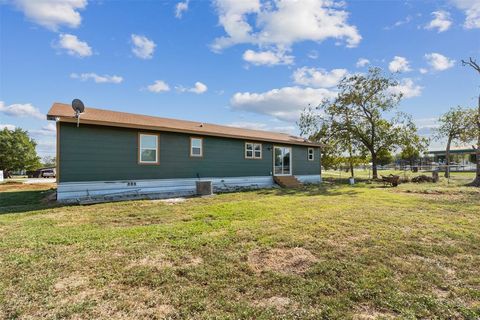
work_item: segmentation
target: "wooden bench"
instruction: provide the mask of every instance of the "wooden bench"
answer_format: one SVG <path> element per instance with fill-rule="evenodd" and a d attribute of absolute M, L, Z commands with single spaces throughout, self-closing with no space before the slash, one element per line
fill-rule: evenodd
<path fill-rule="evenodd" d="M 399 183 L 399 176 L 390 174 L 389 176 L 383 176 L 382 174 L 382 180 L 384 184 L 385 185 L 389 184 L 393 187 L 397 187 Z"/>

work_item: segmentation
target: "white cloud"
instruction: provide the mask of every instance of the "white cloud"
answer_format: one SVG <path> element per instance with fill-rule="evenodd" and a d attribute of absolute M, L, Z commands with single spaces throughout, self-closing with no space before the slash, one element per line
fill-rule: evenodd
<path fill-rule="evenodd" d="M 204 84 L 200 82 L 196 82 L 194 87 L 190 89 L 190 91 L 197 94 L 201 94 L 207 91 L 208 89 L 208 87 Z"/>
<path fill-rule="evenodd" d="M 359 58 L 357 62 L 356 63 L 356 67 L 360 68 L 363 67 L 364 67 L 370 64 L 370 61 L 368 59 L 364 58 Z"/>
<path fill-rule="evenodd" d="M 219 16 L 219 23 L 224 29 L 226 35 L 215 39 L 211 47 L 215 51 L 220 51 L 228 47 L 238 44 L 250 44 L 257 45 L 262 49 L 274 47 L 278 50 L 289 50 L 294 43 L 305 41 L 311 41 L 320 42 L 330 38 L 345 41 L 348 47 L 356 47 L 362 39 L 356 27 L 347 23 L 348 12 L 341 9 L 343 4 L 329 0 L 304 0 L 300 1 L 292 0 L 277 0 L 261 5 L 259 0 L 216 0 L 214 4 Z"/>
<path fill-rule="evenodd" d="M 471 29 L 480 28 L 480 1 L 476 0 L 450 0 L 458 9 L 465 11 L 466 18 L 464 24 L 464 28 Z"/>
<path fill-rule="evenodd" d="M 294 71 L 292 76 L 295 83 L 306 86 L 310 86 L 320 88 L 327 88 L 334 87 L 338 84 L 341 79 L 347 75 L 348 71 L 345 69 L 335 69 L 328 71 L 321 69 L 303 67 Z"/>
<path fill-rule="evenodd" d="M 414 18 L 410 15 L 408 15 L 405 19 L 397 21 L 392 25 L 384 28 L 386 30 L 390 30 L 399 27 L 403 25 L 409 24 L 413 19 Z"/>
<path fill-rule="evenodd" d="M 440 33 L 448 30 L 452 24 L 452 19 L 451 21 L 450 13 L 442 10 L 431 12 L 434 17 L 434 18 L 429 24 L 425 26 L 425 29 L 431 30 L 436 29 Z"/>
<path fill-rule="evenodd" d="M 9 130 L 15 130 L 16 126 L 11 124 L 0 124 L 0 130 L 3 130 L 5 128 Z"/>
<path fill-rule="evenodd" d="M 99 75 L 95 73 L 83 73 L 81 74 L 73 73 L 69 76 L 74 79 L 78 79 L 82 81 L 86 81 L 90 79 L 91 79 L 96 83 L 113 83 L 117 84 L 122 82 L 123 80 L 124 79 L 120 76 L 114 75 Z"/>
<path fill-rule="evenodd" d="M 256 52 L 252 50 L 246 50 L 243 55 L 243 60 L 258 66 L 259 65 L 265 65 L 270 66 L 283 64 L 287 65 L 293 63 L 294 57 L 290 55 L 286 55 L 284 51 L 264 51 Z"/>
<path fill-rule="evenodd" d="M 155 84 L 150 85 L 147 87 L 148 91 L 156 93 L 171 91 L 169 85 L 165 82 L 161 80 L 157 80 L 153 83 Z"/>
<path fill-rule="evenodd" d="M 60 26 L 64 25 L 73 28 L 78 27 L 81 23 L 81 16 L 78 10 L 84 9 L 87 4 L 87 0 L 13 0 L 15 6 L 24 13 L 27 18 L 36 23 L 51 30 L 57 31 Z"/>
<path fill-rule="evenodd" d="M 44 136 L 46 137 L 42 137 L 36 138 L 37 145 L 36 148 L 37 152 L 40 157 L 49 156 L 55 156 L 56 152 L 56 141 L 54 137 L 48 136 L 50 137 Z"/>
<path fill-rule="evenodd" d="M 428 53 L 430 54 L 425 54 L 425 58 L 433 70 L 438 71 L 443 71 L 448 69 L 454 66 L 455 62 L 455 60 L 449 58 L 438 53 Z"/>
<path fill-rule="evenodd" d="M 175 17 L 179 19 L 181 19 L 184 11 L 185 13 L 188 9 L 189 4 L 189 0 L 187 0 L 183 2 L 179 2 L 176 4 L 175 11 Z"/>
<path fill-rule="evenodd" d="M 133 44 L 132 51 L 138 58 L 145 59 L 150 59 L 154 56 L 153 55 L 156 45 L 153 41 L 142 35 L 131 34 L 131 39 Z"/>
<path fill-rule="evenodd" d="M 31 104 L 14 104 L 6 106 L 4 102 L 0 100 L 0 113 L 2 113 L 8 116 L 17 117 L 31 117 L 44 120 L 46 119 L 45 115 L 41 113 L 39 109 L 35 107 Z"/>
<path fill-rule="evenodd" d="M 420 118 L 414 120 L 415 123 L 419 130 L 420 129 L 430 129 L 435 128 L 439 126 L 438 119 L 439 118 Z"/>
<path fill-rule="evenodd" d="M 268 130 L 268 126 L 264 123 L 256 122 L 251 122 L 247 121 L 243 122 L 241 121 L 237 121 L 239 122 L 235 122 L 227 124 L 227 126 L 235 127 L 240 128 L 255 130 Z"/>
<path fill-rule="evenodd" d="M 297 121 L 303 109 L 311 105 L 317 105 L 326 98 L 333 98 L 337 94 L 325 88 L 316 89 L 312 88 L 290 87 L 285 87 L 278 89 L 273 89 L 269 91 L 261 93 L 240 92 L 233 95 L 230 102 L 232 109 L 239 111 L 245 111 L 272 116 L 280 120 L 290 122 Z"/>
<path fill-rule="evenodd" d="M 390 62 L 388 67 L 391 72 L 406 72 L 411 71 L 411 69 L 409 63 L 409 62 L 405 57 L 395 56 L 393 60 Z"/>
<path fill-rule="evenodd" d="M 227 126 L 235 127 L 240 128 L 255 130 L 270 131 L 290 134 L 294 134 L 295 132 L 296 127 L 294 125 L 274 126 L 268 125 L 264 123 L 259 122 L 237 121 L 239 122 L 235 122 L 227 124 Z"/>
<path fill-rule="evenodd" d="M 318 51 L 314 50 L 311 50 L 307 55 L 308 58 L 313 59 L 318 59 L 319 55 Z"/>
<path fill-rule="evenodd" d="M 390 92 L 395 93 L 397 94 L 402 93 L 404 98 L 411 98 L 415 97 L 420 96 L 422 91 L 423 87 L 420 86 L 415 84 L 413 80 L 409 78 L 405 78 L 400 81 L 398 85 L 390 88 Z"/>
<path fill-rule="evenodd" d="M 424 68 L 420 68 L 419 71 L 421 74 L 425 74 L 428 73 L 428 69 Z"/>
<path fill-rule="evenodd" d="M 49 123 L 38 130 L 29 130 L 32 134 L 46 136 L 55 136 L 56 134 L 56 126 L 54 123 L 50 122 Z"/>
<path fill-rule="evenodd" d="M 208 89 L 207 85 L 204 84 L 204 83 L 197 81 L 194 86 L 195 87 L 190 88 L 186 88 L 182 86 L 179 86 L 175 87 L 176 90 L 180 92 L 189 92 L 198 94 L 202 94 L 206 92 Z"/>
<path fill-rule="evenodd" d="M 80 57 L 86 57 L 92 55 L 92 48 L 84 41 L 79 40 L 76 35 L 66 34 L 60 34 L 59 39 L 55 46 L 62 49 L 65 49 L 69 55 Z"/>

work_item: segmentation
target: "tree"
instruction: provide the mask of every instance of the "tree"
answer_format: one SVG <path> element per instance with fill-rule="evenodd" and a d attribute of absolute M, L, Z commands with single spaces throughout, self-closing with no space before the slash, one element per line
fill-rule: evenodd
<path fill-rule="evenodd" d="M 5 128 L 0 131 L 0 169 L 4 171 L 6 177 L 10 177 L 10 172 L 17 170 L 35 170 L 41 165 L 35 149 L 36 145 L 35 141 L 29 137 L 28 132 L 18 128 L 11 130 Z"/>
<path fill-rule="evenodd" d="M 56 165 L 56 157 L 48 156 L 44 156 L 42 159 L 42 166 L 45 167 L 55 167 Z"/>
<path fill-rule="evenodd" d="M 410 166 L 412 167 L 415 161 L 420 158 L 421 154 L 425 153 L 429 144 L 429 139 L 416 135 L 412 136 L 405 140 L 406 143 L 401 147 L 400 155 L 400 159 L 408 161 Z"/>
<path fill-rule="evenodd" d="M 390 151 L 387 149 L 381 149 L 377 154 L 377 163 L 382 166 L 388 165 L 394 161 L 394 158 Z"/>
<path fill-rule="evenodd" d="M 370 153 L 372 161 L 372 171 L 374 180 L 378 178 L 377 164 L 379 152 L 386 150 L 390 152 L 405 144 L 407 139 L 417 135 L 415 126 L 409 117 L 402 113 L 398 113 L 394 116 L 386 117 L 394 113 L 402 97 L 402 93 L 397 93 L 391 89 L 399 84 L 392 78 L 384 76 L 380 68 L 371 68 L 367 74 L 357 74 L 348 76 L 342 79 L 338 86 L 339 94 L 332 100 L 325 100 L 316 108 L 319 113 L 318 119 L 330 127 L 333 136 L 342 137 L 350 137 L 353 145 L 358 144 Z"/>
<path fill-rule="evenodd" d="M 334 128 L 331 123 L 322 120 L 322 118 L 310 106 L 301 114 L 300 119 L 297 123 L 300 129 L 301 134 L 309 137 L 309 140 L 319 142 L 322 146 L 322 165 L 325 169 L 332 168 L 336 168 L 346 163 L 349 167 L 351 177 L 354 177 L 354 166 L 358 163 L 361 158 L 357 153 L 360 147 L 352 137 L 351 133 L 344 131 L 339 131 Z M 342 156 L 347 153 L 348 157 Z"/>
<path fill-rule="evenodd" d="M 475 137 L 477 141 L 476 152 L 476 177 L 471 184 L 473 186 L 480 187 L 480 96 L 479 94 L 478 103 L 478 109 L 475 115 L 471 120 L 471 135 Z M 470 57 L 468 61 L 462 60 L 462 64 L 465 66 L 469 66 L 480 74 L 480 66 L 474 59 Z"/>
<path fill-rule="evenodd" d="M 446 150 L 446 164 L 445 177 L 450 178 L 450 171 L 449 167 L 450 163 L 450 151 L 452 142 L 466 142 L 470 140 L 468 136 L 471 119 L 471 111 L 459 106 L 455 108 L 452 108 L 438 119 L 439 127 L 435 128 L 435 138 L 438 140 L 446 138 L 447 139 Z"/>

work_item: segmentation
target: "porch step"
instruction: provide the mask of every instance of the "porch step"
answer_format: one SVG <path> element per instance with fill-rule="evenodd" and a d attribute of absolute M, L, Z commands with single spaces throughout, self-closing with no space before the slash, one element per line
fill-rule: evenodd
<path fill-rule="evenodd" d="M 302 186 L 302 184 L 296 177 L 292 175 L 293 176 L 274 176 L 274 179 L 275 183 L 276 183 L 283 188 L 296 188 Z"/>

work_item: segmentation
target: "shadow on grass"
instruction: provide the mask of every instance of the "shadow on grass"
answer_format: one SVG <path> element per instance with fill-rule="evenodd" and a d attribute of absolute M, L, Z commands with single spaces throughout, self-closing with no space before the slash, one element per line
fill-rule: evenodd
<path fill-rule="evenodd" d="M 287 188 L 267 189 L 259 191 L 259 194 L 273 194 L 279 196 L 320 196 L 318 195 L 327 196 L 334 196 L 351 195 L 351 196 L 359 194 L 361 191 L 354 186 L 347 190 L 343 186 L 348 183 L 337 183 L 325 182 L 319 185 L 305 185 L 299 188 Z"/>
<path fill-rule="evenodd" d="M 54 200 L 49 202 L 48 198 L 52 196 L 56 191 L 51 189 L 49 190 L 27 190 L 9 191 L 5 191 L 1 192 L 0 203 L 0 214 L 19 213 L 23 213 L 31 211 L 40 210 L 49 208 L 63 206 Z"/>

